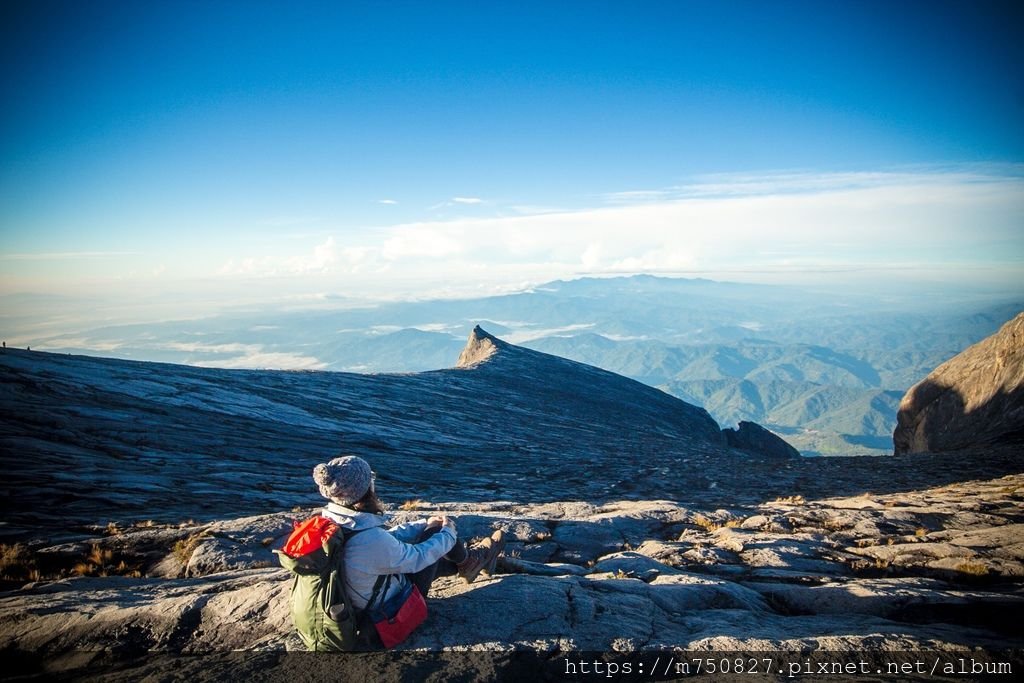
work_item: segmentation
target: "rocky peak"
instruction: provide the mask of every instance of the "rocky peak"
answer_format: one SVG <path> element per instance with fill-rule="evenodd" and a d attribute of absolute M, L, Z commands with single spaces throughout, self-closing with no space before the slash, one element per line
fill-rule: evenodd
<path fill-rule="evenodd" d="M 507 346 L 507 344 L 484 330 L 477 324 L 471 332 L 466 345 L 460 354 L 456 368 L 467 368 L 474 367 L 490 359 L 498 350 Z"/>
<path fill-rule="evenodd" d="M 728 444 L 732 447 L 751 452 L 761 456 L 773 458 L 799 458 L 800 454 L 796 449 L 774 433 L 755 423 L 747 421 L 740 421 L 737 429 L 726 429 L 722 430 Z"/>
<path fill-rule="evenodd" d="M 970 347 L 937 368 L 923 380 L 909 390 L 901 402 L 893 437 L 895 454 L 946 451 L 1022 438 L 1024 434 L 1024 312 L 1007 323 L 995 334 Z"/>

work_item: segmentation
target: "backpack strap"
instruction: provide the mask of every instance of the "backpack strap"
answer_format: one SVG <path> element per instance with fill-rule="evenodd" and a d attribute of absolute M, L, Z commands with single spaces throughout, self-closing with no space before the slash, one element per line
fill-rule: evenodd
<path fill-rule="evenodd" d="M 381 600 L 383 600 L 383 595 L 386 595 L 392 576 L 391 574 L 379 575 L 375 583 L 371 597 L 363 611 L 368 611 L 380 595 Z M 383 586 L 383 593 L 380 592 Z"/>

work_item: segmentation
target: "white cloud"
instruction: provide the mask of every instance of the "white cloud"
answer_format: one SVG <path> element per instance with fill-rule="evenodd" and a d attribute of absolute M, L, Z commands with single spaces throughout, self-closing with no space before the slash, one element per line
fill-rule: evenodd
<path fill-rule="evenodd" d="M 414 222 L 361 232 L 359 246 L 343 246 L 332 236 L 305 255 L 290 258 L 236 259 L 223 272 L 344 276 L 346 286 L 411 297 L 477 295 L 583 274 L 647 272 L 721 275 L 738 272 L 791 273 L 861 268 L 953 271 L 971 266 L 974 273 L 994 263 L 1024 263 L 1024 238 L 1019 229 L 1024 213 L 1024 168 L 963 167 L 958 169 L 891 173 L 720 175 L 668 190 L 628 192 L 635 201 L 580 210 Z"/>
<path fill-rule="evenodd" d="M 462 204 L 471 205 L 482 204 L 484 200 L 480 198 L 474 197 L 453 197 L 451 201 L 457 204 Z"/>
<path fill-rule="evenodd" d="M 380 254 L 385 260 L 394 261 L 412 258 L 424 258 L 434 259 L 451 257 L 464 251 L 464 241 L 469 237 L 458 223 L 418 223 L 398 226 L 391 230 L 391 236 L 381 245 Z"/>
<path fill-rule="evenodd" d="M 326 364 L 314 357 L 291 353 L 259 352 L 254 352 L 226 359 L 208 360 L 198 361 L 190 364 L 201 367 L 232 369 L 265 369 L 288 370 L 309 370 L 326 368 Z"/>
<path fill-rule="evenodd" d="M 380 199 L 377 203 L 385 205 L 397 205 L 399 202 L 395 200 L 391 199 Z"/>
<path fill-rule="evenodd" d="M 594 327 L 594 323 L 578 323 L 560 327 L 541 329 L 534 328 L 516 329 L 502 335 L 502 339 L 514 344 L 519 344 L 544 337 L 553 336 L 570 336 L 575 333 L 584 330 L 590 329 Z"/>

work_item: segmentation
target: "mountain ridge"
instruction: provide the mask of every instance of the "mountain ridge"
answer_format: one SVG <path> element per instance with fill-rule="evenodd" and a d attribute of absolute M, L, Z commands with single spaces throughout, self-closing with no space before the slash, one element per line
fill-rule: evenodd
<path fill-rule="evenodd" d="M 317 371 L 224 370 L 9 349 L 0 355 L 0 425 L 7 479 L 0 487 L 5 516 L 13 525 L 39 523 L 49 502 L 59 501 L 67 522 L 83 524 L 139 516 L 168 520 L 180 513 L 182 503 L 167 496 L 193 497 L 193 515 L 213 517 L 256 507 L 269 510 L 308 502 L 314 492 L 308 481 L 312 466 L 342 449 L 374 460 L 392 494 L 414 498 L 426 481 L 435 494 L 474 499 L 514 496 L 534 500 L 557 496 L 551 489 L 523 490 L 536 475 L 562 482 L 574 497 L 596 500 L 659 489 L 667 494 L 681 484 L 705 488 L 707 479 L 697 473 L 645 485 L 652 472 L 669 472 L 683 460 L 757 460 L 747 452 L 730 449 L 720 429 L 707 412 L 639 382 L 599 369 L 509 344 L 480 330 L 470 335 L 460 367 L 414 374 L 366 375 Z M 591 466 L 603 476 L 585 476 Z"/>

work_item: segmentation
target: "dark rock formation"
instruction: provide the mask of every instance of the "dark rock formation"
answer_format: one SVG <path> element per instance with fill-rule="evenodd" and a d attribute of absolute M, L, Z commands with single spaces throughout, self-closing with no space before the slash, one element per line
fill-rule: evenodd
<path fill-rule="evenodd" d="M 895 454 L 950 451 L 973 446 L 1018 440 L 1024 435 L 1024 312 L 1004 325 L 997 333 L 974 345 L 941 365 L 921 382 L 910 389 L 901 401 L 893 437 Z"/>
<path fill-rule="evenodd" d="M 755 423 L 747 421 L 740 421 L 737 429 L 726 429 L 722 430 L 728 444 L 732 447 L 752 452 L 769 458 L 791 458 L 800 457 L 799 452 L 793 447 L 774 433 Z"/>

